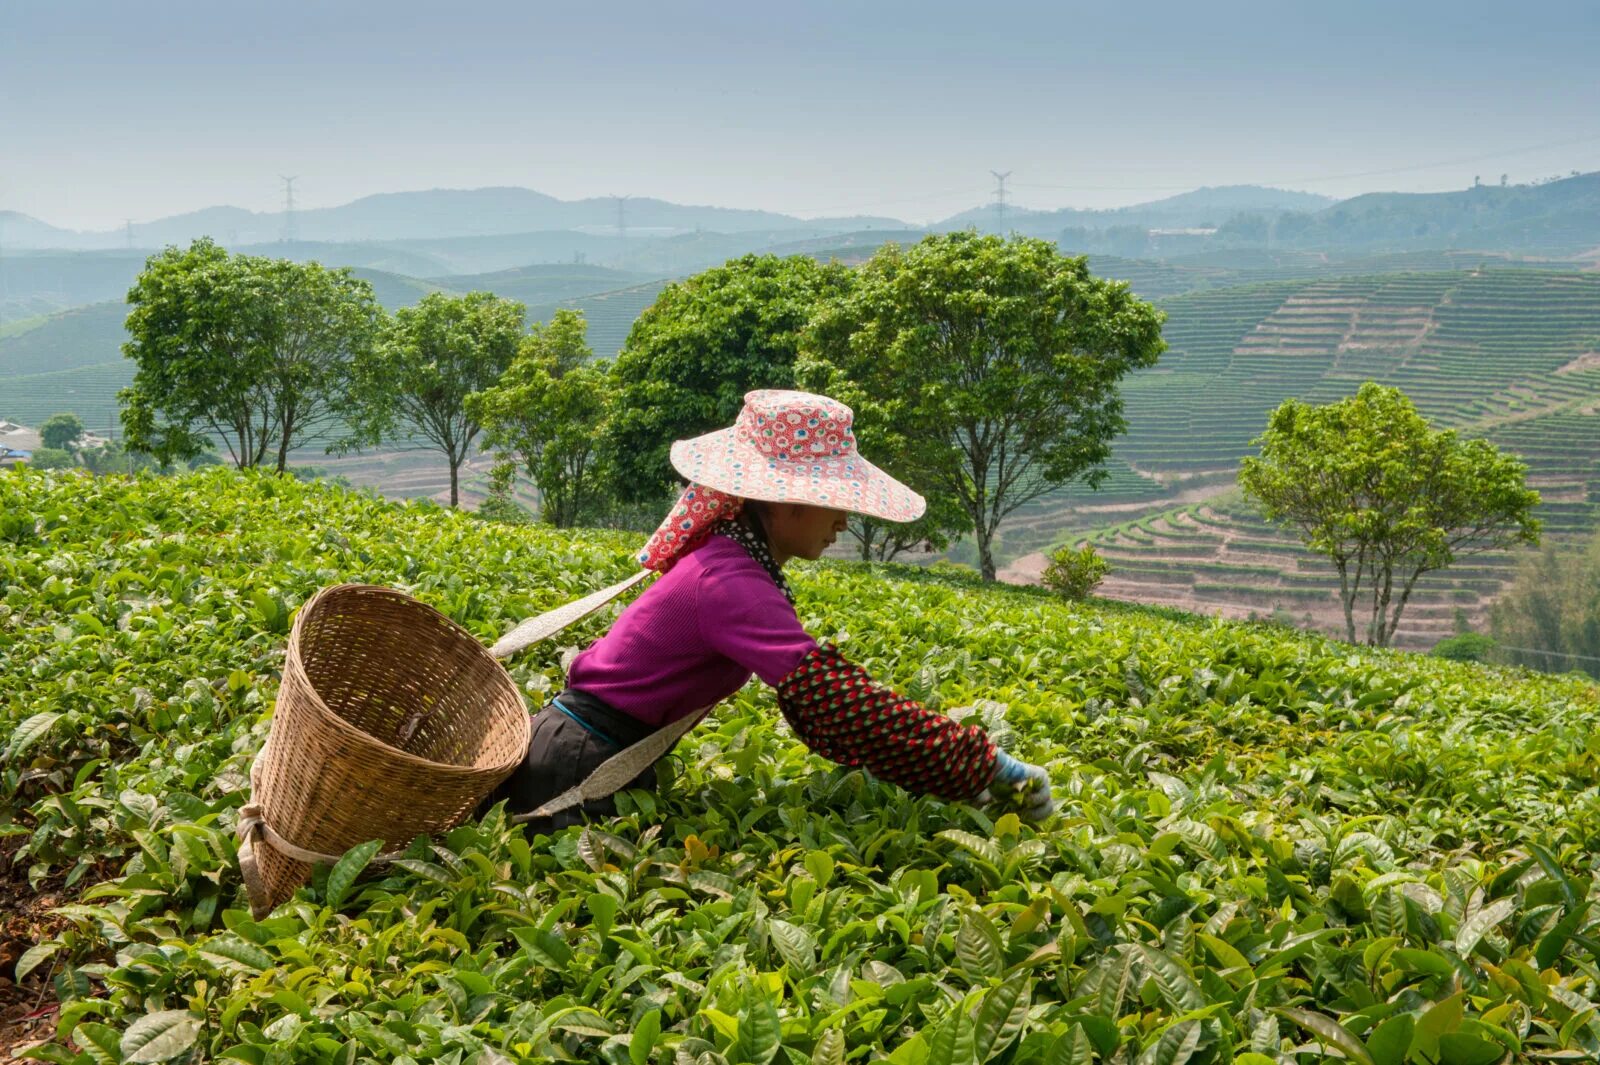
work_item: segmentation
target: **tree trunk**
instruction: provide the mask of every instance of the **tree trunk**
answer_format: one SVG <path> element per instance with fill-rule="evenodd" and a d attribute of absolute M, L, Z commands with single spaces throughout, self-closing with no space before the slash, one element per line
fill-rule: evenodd
<path fill-rule="evenodd" d="M 1356 591 L 1351 588 L 1347 574 L 1347 564 L 1342 557 L 1336 560 L 1340 581 L 1340 596 L 1346 624 L 1347 636 L 1347 641 L 1354 644 L 1356 640 L 1353 616 L 1353 607 Z"/>
<path fill-rule="evenodd" d="M 1399 598 L 1394 608 L 1392 617 L 1389 621 L 1384 645 L 1388 646 L 1391 642 L 1399 620 L 1408 601 L 1417 580 L 1424 571 L 1419 569 L 1408 579 L 1403 587 Z"/>
<path fill-rule="evenodd" d="M 450 508 L 458 508 L 459 497 L 458 484 L 458 473 L 460 461 L 453 456 L 450 460 Z"/>
<path fill-rule="evenodd" d="M 1384 563 L 1383 580 L 1374 605 L 1373 620 L 1374 626 L 1369 637 L 1370 645 L 1387 648 L 1391 631 L 1387 624 L 1389 603 L 1391 599 L 1393 578 L 1392 567 L 1389 563 Z"/>
<path fill-rule="evenodd" d="M 992 554 L 992 544 L 993 528 L 985 529 L 980 526 L 976 531 L 980 561 L 980 570 L 983 581 L 994 582 L 996 578 L 996 569 Z"/>

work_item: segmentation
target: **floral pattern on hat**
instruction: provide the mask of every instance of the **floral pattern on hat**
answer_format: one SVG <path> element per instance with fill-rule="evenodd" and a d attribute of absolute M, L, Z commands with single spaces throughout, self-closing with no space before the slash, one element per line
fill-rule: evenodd
<path fill-rule="evenodd" d="M 691 483 L 736 497 L 813 504 L 897 522 L 911 521 L 921 516 L 926 506 L 924 498 L 859 455 L 853 428 L 853 411 L 846 405 L 823 395 L 787 390 L 756 390 L 749 392 L 734 426 L 675 443 L 671 450 L 672 465 Z"/>

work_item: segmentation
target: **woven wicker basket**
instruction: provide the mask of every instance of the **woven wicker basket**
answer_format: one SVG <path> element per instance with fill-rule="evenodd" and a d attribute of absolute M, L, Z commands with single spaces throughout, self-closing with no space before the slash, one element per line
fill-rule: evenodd
<path fill-rule="evenodd" d="M 336 855 L 368 839 L 384 839 L 386 848 L 404 846 L 418 834 L 439 832 L 461 822 L 526 755 L 530 729 L 527 706 L 505 669 L 471 635 L 437 611 L 391 588 L 346 584 L 320 589 L 300 609 L 289 636 L 286 663 L 269 737 L 252 771 L 252 815 L 293 849 Z M 308 877 L 311 865 L 287 855 L 258 833 L 240 845 L 253 850 L 252 908 L 262 914 L 289 897 Z"/>

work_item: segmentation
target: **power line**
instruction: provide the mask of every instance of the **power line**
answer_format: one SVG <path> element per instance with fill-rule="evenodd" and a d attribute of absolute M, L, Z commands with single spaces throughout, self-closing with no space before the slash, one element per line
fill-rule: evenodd
<path fill-rule="evenodd" d="M 995 177 L 997 184 L 995 193 L 996 227 L 998 233 L 1004 236 L 1005 195 L 1006 197 L 1005 182 L 1013 172 L 1009 171 L 1002 173 L 991 169 L 990 173 Z"/>
<path fill-rule="evenodd" d="M 625 203 L 631 196 L 624 196 L 612 195 L 611 198 L 615 201 L 616 209 L 616 228 L 618 237 L 625 243 L 627 230 L 626 222 Z"/>
<path fill-rule="evenodd" d="M 299 178 L 296 176 L 280 176 L 285 185 L 285 217 L 283 233 L 283 243 L 293 243 L 296 238 L 294 208 L 293 183 Z"/>

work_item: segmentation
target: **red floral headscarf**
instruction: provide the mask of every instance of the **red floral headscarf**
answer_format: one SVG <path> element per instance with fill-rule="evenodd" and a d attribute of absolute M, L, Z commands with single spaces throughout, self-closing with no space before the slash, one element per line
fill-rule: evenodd
<path fill-rule="evenodd" d="M 682 556 L 700 544 L 718 522 L 738 516 L 742 508 L 744 499 L 695 483 L 690 483 L 681 494 L 658 529 L 652 534 L 646 546 L 636 557 L 644 568 L 664 573 Z"/>

